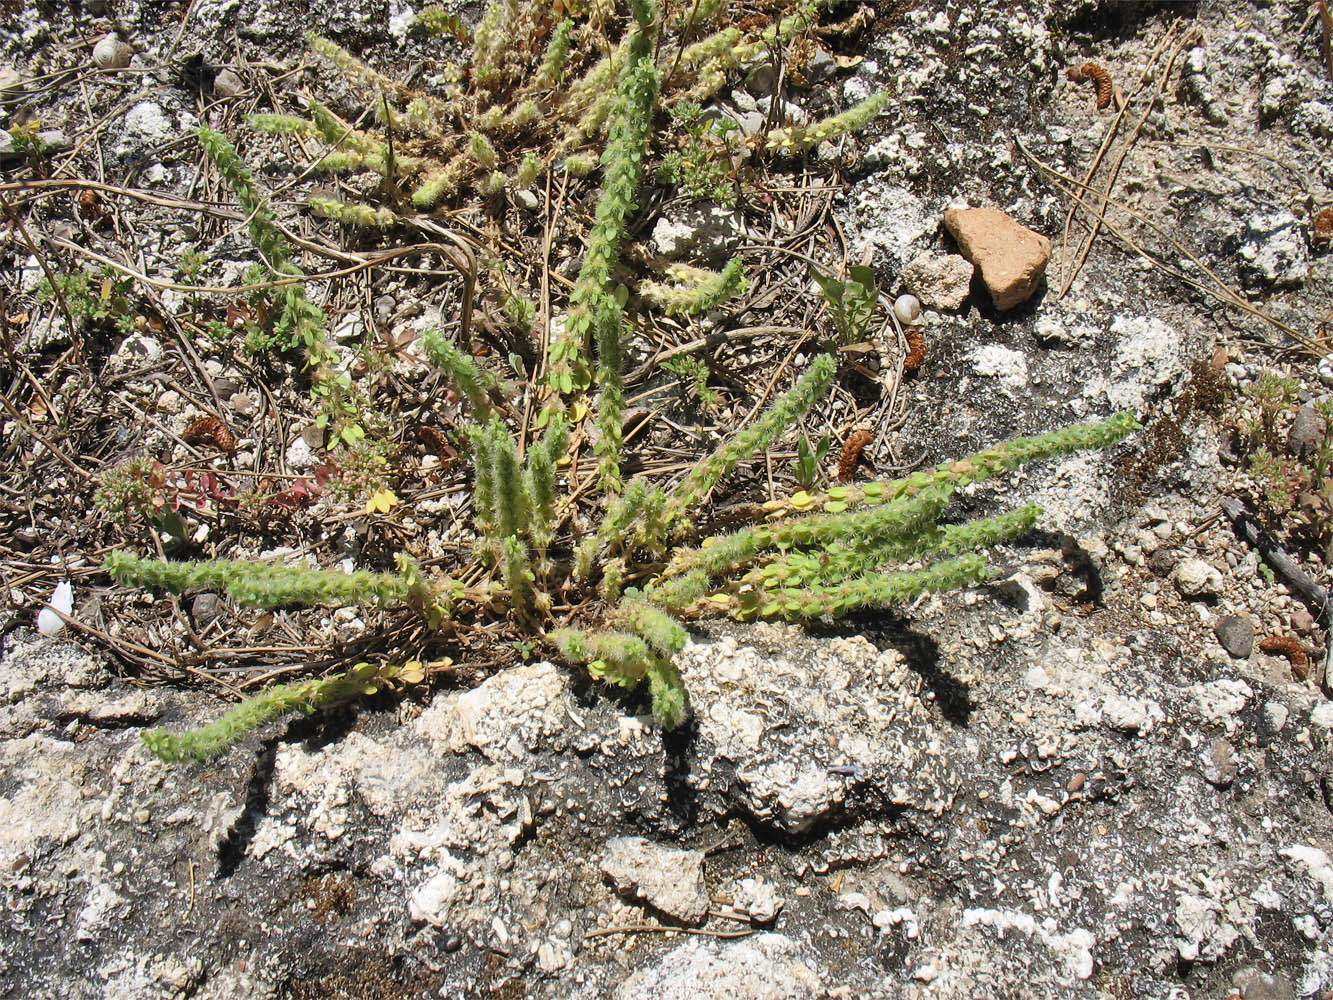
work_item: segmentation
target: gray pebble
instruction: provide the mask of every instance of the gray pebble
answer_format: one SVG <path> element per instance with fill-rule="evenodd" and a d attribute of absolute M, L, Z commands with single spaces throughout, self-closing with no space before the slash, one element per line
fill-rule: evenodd
<path fill-rule="evenodd" d="M 1304 459 L 1311 459 L 1323 441 L 1325 431 L 1324 422 L 1311 406 L 1306 405 L 1298 409 L 1292 423 L 1288 438 L 1288 451 Z"/>
<path fill-rule="evenodd" d="M 1202 772 L 1205 779 L 1216 788 L 1224 789 L 1233 784 L 1238 774 L 1234 747 L 1226 739 L 1219 737 L 1210 741 L 1201 752 Z"/>
<path fill-rule="evenodd" d="M 1275 735 L 1285 728 L 1290 713 L 1286 706 L 1279 702 L 1271 701 L 1264 703 L 1262 715 L 1265 726 L 1270 733 Z"/>
<path fill-rule="evenodd" d="M 223 608 L 222 601 L 219 595 L 214 593 L 202 593 L 195 596 L 191 605 L 191 613 L 197 627 L 204 627 L 216 620 L 222 614 Z"/>
<path fill-rule="evenodd" d="M 705 852 L 680 850 L 664 847 L 640 837 L 617 837 L 607 842 L 601 868 L 622 894 L 641 899 L 662 912 L 688 923 L 698 922 L 706 915 L 709 900 L 705 890 L 702 869 Z"/>
<path fill-rule="evenodd" d="M 1243 240 L 1237 252 L 1239 270 L 1247 286 L 1256 290 L 1272 288 L 1297 288 L 1303 283 L 1308 264 L 1305 242 L 1297 220 L 1289 211 L 1257 214 L 1247 221 Z"/>
<path fill-rule="evenodd" d="M 1160 576 L 1169 576 L 1181 558 L 1179 552 L 1170 548 L 1159 548 L 1148 557 L 1148 567 L 1156 574 Z"/>
<path fill-rule="evenodd" d="M 214 96 L 220 99 L 229 99 L 235 97 L 245 89 L 244 84 L 240 77 L 230 69 L 224 68 L 216 74 L 213 83 L 213 90 Z"/>
<path fill-rule="evenodd" d="M 1293 987 L 1285 977 L 1267 973 L 1253 966 L 1248 966 L 1236 971 L 1232 976 L 1232 983 L 1238 989 L 1243 1000 L 1294 1000 L 1295 996 Z"/>
<path fill-rule="evenodd" d="M 1219 642 L 1232 657 L 1239 659 L 1246 659 L 1252 654 L 1255 634 L 1255 629 L 1250 622 L 1236 615 L 1229 615 L 1220 619 L 1214 627 L 1214 632 Z"/>
<path fill-rule="evenodd" d="M 759 97 L 771 95 L 776 84 L 776 73 L 772 65 L 766 62 L 756 67 L 746 78 L 745 85 L 747 91 L 754 97 Z"/>

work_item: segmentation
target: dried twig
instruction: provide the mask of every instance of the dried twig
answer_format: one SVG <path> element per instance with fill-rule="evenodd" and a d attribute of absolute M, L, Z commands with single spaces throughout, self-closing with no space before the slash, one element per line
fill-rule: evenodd
<path fill-rule="evenodd" d="M 1259 553 L 1301 596 L 1320 618 L 1325 617 L 1329 609 L 1327 588 L 1319 585 L 1304 571 L 1296 560 L 1279 547 L 1276 543 L 1245 510 L 1238 500 L 1225 498 L 1220 502 L 1224 512 L 1242 538 L 1249 542 Z"/>
<path fill-rule="evenodd" d="M 1150 218 L 1113 198 L 1107 198 L 1105 206 L 1123 212 L 1150 229 L 1169 245 L 1201 270 L 1215 285 L 1208 285 L 1167 264 L 1150 253 L 1129 234 L 1106 218 L 1104 211 L 1084 200 L 1079 191 L 1098 193 L 1089 186 L 1052 167 L 1033 154 L 1023 143 L 1021 137 L 1015 136 L 1015 143 L 1026 158 L 1052 178 L 1073 201 L 1099 219 L 1100 224 L 1155 267 L 1185 284 L 1227 305 L 1247 313 L 1267 323 L 1299 343 L 1318 358 L 1328 353 L 1314 340 L 1275 318 L 1260 307 L 1253 305 L 1221 279 L 1201 258 Z"/>
<path fill-rule="evenodd" d="M 642 923 L 594 929 L 584 934 L 584 940 L 622 934 L 661 933 L 679 933 L 720 938 L 739 938 L 751 936 L 756 932 L 752 929 L 730 931 Z"/>
<path fill-rule="evenodd" d="M 1076 260 L 1064 279 L 1056 296 L 1057 300 L 1061 299 L 1069 290 L 1086 260 L 1097 235 L 1102 216 L 1124 161 L 1158 102 L 1164 99 L 1175 61 L 1184 47 L 1197 39 L 1197 31 L 1190 31 L 1178 39 L 1173 38 L 1177 25 L 1173 25 L 1162 42 L 1170 46 L 1164 66 L 1158 77 L 1156 93 L 1151 95 L 1146 106 L 1110 168 L 1104 188 L 1099 197 L 1100 205 L 1093 215 L 1089 233 L 1082 244 Z M 1117 125 L 1128 106 L 1126 102 L 1116 120 Z"/>
<path fill-rule="evenodd" d="M 1321 25 L 1322 34 L 1321 45 L 1326 71 L 1330 79 L 1333 80 L 1333 15 L 1330 11 L 1328 0 L 1317 0 L 1317 10 Z"/>

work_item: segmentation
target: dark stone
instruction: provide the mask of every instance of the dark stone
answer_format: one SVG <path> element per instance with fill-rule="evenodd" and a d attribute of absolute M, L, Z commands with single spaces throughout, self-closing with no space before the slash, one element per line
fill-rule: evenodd
<path fill-rule="evenodd" d="M 1288 438 L 1288 450 L 1293 454 L 1305 460 L 1311 459 L 1323 442 L 1325 434 L 1324 422 L 1310 405 L 1306 405 L 1298 409 L 1292 423 Z"/>
<path fill-rule="evenodd" d="M 1252 653 L 1254 644 L 1255 630 L 1252 624 L 1239 616 L 1229 615 L 1220 619 L 1214 627 L 1214 632 L 1219 642 L 1232 657 L 1239 659 L 1248 659 Z"/>
<path fill-rule="evenodd" d="M 202 593 L 195 596 L 191 605 L 191 613 L 196 625 L 200 627 L 206 626 L 218 618 L 222 612 L 222 601 L 219 595 L 214 593 Z"/>
<path fill-rule="evenodd" d="M 776 72 L 770 64 L 762 63 L 748 74 L 745 83 L 745 88 L 752 96 L 763 97 L 771 95 L 776 84 Z"/>
<path fill-rule="evenodd" d="M 1147 560 L 1149 568 L 1156 574 L 1160 576 L 1170 576 L 1181 557 L 1177 551 L 1169 547 L 1163 547 L 1155 551 Z"/>

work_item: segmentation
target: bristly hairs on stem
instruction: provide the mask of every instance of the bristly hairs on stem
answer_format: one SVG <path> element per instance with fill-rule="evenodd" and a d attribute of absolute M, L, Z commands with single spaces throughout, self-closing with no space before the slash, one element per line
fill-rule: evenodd
<path fill-rule="evenodd" d="M 717 482 L 740 462 L 753 456 L 773 442 L 789 426 L 805 413 L 827 392 L 836 371 L 836 362 L 831 355 L 820 355 L 806 374 L 760 418 L 728 439 L 710 456 L 701 462 L 670 495 L 667 503 L 666 518 L 669 525 L 686 520 L 688 513 Z"/>

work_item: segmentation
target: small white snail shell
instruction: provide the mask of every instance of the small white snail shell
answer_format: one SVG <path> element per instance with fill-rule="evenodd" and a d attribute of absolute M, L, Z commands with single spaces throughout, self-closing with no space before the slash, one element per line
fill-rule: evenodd
<path fill-rule="evenodd" d="M 909 294 L 899 295 L 894 304 L 894 311 L 897 318 L 902 324 L 913 325 L 920 321 L 921 305 L 916 296 Z"/>
<path fill-rule="evenodd" d="M 129 66 L 133 53 L 131 47 L 121 40 L 116 33 L 112 32 L 106 35 L 95 44 L 92 51 L 92 62 L 98 69 L 109 70 L 121 69 Z"/>

